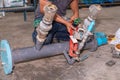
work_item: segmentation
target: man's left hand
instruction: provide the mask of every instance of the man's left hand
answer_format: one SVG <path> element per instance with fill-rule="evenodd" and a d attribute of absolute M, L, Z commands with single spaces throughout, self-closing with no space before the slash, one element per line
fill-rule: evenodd
<path fill-rule="evenodd" d="M 73 23 L 73 22 L 76 18 L 80 18 L 79 17 L 78 15 L 73 15 L 70 19 L 70 21 L 68 22 Z"/>

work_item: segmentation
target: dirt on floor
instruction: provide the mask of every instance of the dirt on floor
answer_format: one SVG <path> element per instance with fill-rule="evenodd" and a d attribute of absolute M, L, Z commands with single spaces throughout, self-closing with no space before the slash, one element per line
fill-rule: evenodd
<path fill-rule="evenodd" d="M 111 46 L 113 45 L 108 44 L 106 45 L 100 46 L 95 52 L 91 52 L 87 50 L 82 53 L 90 53 L 90 55 L 85 61 L 81 62 L 76 62 L 75 64 L 71 65 L 69 65 L 63 55 L 56 56 L 32 61 L 15 64 L 15 68 L 13 69 L 13 73 L 9 75 L 6 75 L 4 74 L 2 66 L 0 66 L 0 80 L 120 80 L 120 71 L 119 73 L 120 67 L 120 59 L 112 58 L 111 50 Z M 23 13 L 6 13 L 6 16 L 0 19 L 0 40 L 5 39 L 6 39 L 10 42 L 11 46 L 12 49 L 21 48 L 30 46 L 34 46 L 31 35 L 33 30 L 32 24 L 34 19 L 34 13 L 29 11 L 27 16 L 28 18 L 26 22 L 24 22 L 23 15 Z M 119 6 L 117 7 L 104 7 L 102 12 L 98 18 L 96 22 L 96 31 L 104 32 L 108 35 L 113 34 L 120 28 L 120 8 Z M 83 20 L 88 14 L 88 9 L 80 9 L 80 15 Z M 115 60 L 115 64 L 113 66 L 109 66 L 105 64 L 109 61 L 111 60 Z M 72 14 L 70 10 L 67 11 L 67 16 L 71 16 L 71 14 Z"/>

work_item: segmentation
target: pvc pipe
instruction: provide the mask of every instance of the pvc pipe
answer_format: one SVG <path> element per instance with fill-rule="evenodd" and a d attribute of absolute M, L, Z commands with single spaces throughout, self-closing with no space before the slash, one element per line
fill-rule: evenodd
<path fill-rule="evenodd" d="M 17 63 L 28 61 L 42 58 L 53 56 L 61 54 L 63 54 L 63 53 L 69 64 L 72 64 L 76 61 L 72 59 L 71 60 L 65 55 L 69 55 L 67 54 L 64 53 L 65 52 L 69 50 L 69 41 L 68 41 L 61 43 L 54 43 L 47 45 L 42 46 L 43 44 L 44 43 L 40 43 L 38 40 L 37 43 L 34 47 L 28 47 L 24 48 L 16 49 L 12 51 L 12 59 L 14 64 Z M 84 49 L 90 48 L 91 47 L 85 44 Z M 92 42 L 88 44 L 91 45 L 95 45 L 92 43 L 94 43 L 94 39 L 93 42 Z M 96 47 L 95 48 L 96 50 Z"/>
<path fill-rule="evenodd" d="M 40 50 L 35 47 L 37 46 L 33 47 L 30 47 L 18 49 L 12 51 L 12 55 L 13 63 L 18 63 L 32 60 L 42 58 L 53 56 L 61 54 L 63 54 L 63 51 L 68 51 L 69 49 L 69 42 L 64 42 L 62 43 L 57 43 L 46 45 L 43 46 Z M 38 45 L 37 47 L 39 47 Z"/>

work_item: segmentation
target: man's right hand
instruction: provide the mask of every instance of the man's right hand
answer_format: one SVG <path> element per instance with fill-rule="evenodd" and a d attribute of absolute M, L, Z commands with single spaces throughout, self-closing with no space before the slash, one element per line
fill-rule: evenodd
<path fill-rule="evenodd" d="M 73 23 L 67 22 L 65 24 L 69 33 L 70 33 L 70 29 L 76 30 L 75 29 L 75 27 L 71 24 Z"/>

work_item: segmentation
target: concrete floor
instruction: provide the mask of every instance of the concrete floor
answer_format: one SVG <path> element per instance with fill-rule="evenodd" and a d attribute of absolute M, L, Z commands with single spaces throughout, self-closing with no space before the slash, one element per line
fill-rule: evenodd
<path fill-rule="evenodd" d="M 3 71 L 2 66 L 0 66 L 0 80 L 120 80 L 120 59 L 118 59 L 112 58 L 111 49 L 111 45 L 107 44 L 98 48 L 98 50 L 94 52 L 85 51 L 82 53 L 92 53 L 89 58 L 82 62 L 76 63 L 73 65 L 69 65 L 66 61 L 63 55 L 47 58 L 35 60 L 33 61 L 16 64 L 12 74 L 8 75 L 5 75 Z M 6 13 L 6 16 L 1 19 L 0 20 L 0 40 L 2 39 L 6 39 L 10 42 L 12 49 L 25 47 L 34 45 L 32 41 L 31 34 L 33 30 L 32 24 L 34 16 L 32 12 L 29 12 L 28 14 L 28 18 L 27 22 L 24 22 L 23 18 L 22 13 Z M 104 32 L 108 35 L 110 34 L 114 34 L 120 26 L 120 8 L 119 6 L 117 7 L 109 7 L 103 8 L 103 10 L 101 14 L 97 20 L 96 31 L 99 31 Z M 88 9 L 80 9 L 80 14 L 82 18 L 85 18 L 88 14 Z M 107 62 L 109 61 L 112 60 L 116 61 L 116 64 L 111 67 L 107 66 L 106 63 Z M 71 11 L 67 10 L 68 15 L 66 16 L 70 16 L 71 15 Z"/>

